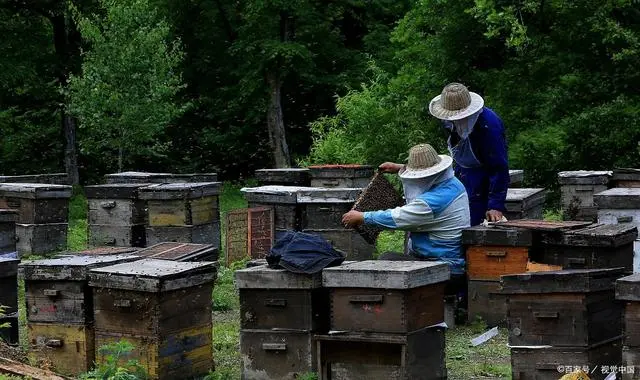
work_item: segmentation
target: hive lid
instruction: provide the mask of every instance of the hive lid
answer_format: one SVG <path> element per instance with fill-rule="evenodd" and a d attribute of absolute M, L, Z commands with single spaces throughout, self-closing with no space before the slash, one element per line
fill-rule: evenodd
<path fill-rule="evenodd" d="M 503 228 L 487 227 L 480 225 L 465 229 L 462 232 L 462 245 L 485 245 L 531 247 L 533 243 L 532 234 L 530 230 L 522 228 L 508 227 Z"/>
<path fill-rule="evenodd" d="M 640 181 L 640 169 L 636 168 L 617 168 L 613 170 L 613 180 L 620 181 Z"/>
<path fill-rule="evenodd" d="M 640 273 L 635 273 L 635 274 L 621 278 L 616 281 L 616 300 L 633 301 L 640 301 Z"/>
<path fill-rule="evenodd" d="M 57 280 L 80 281 L 88 280 L 89 269 L 138 260 L 138 256 L 124 254 L 122 255 L 82 256 L 70 256 L 51 259 L 46 259 L 20 263 L 19 270 L 23 275 L 25 280 Z"/>
<path fill-rule="evenodd" d="M 363 189 L 359 188 L 304 188 L 297 191 L 297 202 L 302 204 L 307 203 L 346 203 L 353 204 L 358 198 Z"/>
<path fill-rule="evenodd" d="M 20 260 L 19 259 L 5 258 L 0 258 L 0 278 L 8 277 L 12 277 L 17 275 L 18 267 Z"/>
<path fill-rule="evenodd" d="M 554 236 L 545 236 L 543 243 L 566 246 L 601 247 L 618 247 L 627 244 L 633 243 L 638 237 L 638 232 L 637 227 L 623 224 L 594 224 L 587 227 L 574 230 L 564 231 L 558 237 Z"/>
<path fill-rule="evenodd" d="M 65 185 L 44 184 L 24 183 L 0 183 L 0 195 L 7 197 L 23 198 L 30 199 L 59 199 L 57 198 L 67 199 L 71 197 L 72 193 L 72 187 Z"/>
<path fill-rule="evenodd" d="M 517 211 L 526 210 L 540 205 L 545 202 L 546 190 L 542 188 L 509 188 L 506 196 L 505 205 L 508 211 L 517 212 Z"/>
<path fill-rule="evenodd" d="M 447 281 L 450 277 L 450 270 L 447 263 L 439 261 L 395 261 L 367 260 L 324 269 L 322 273 L 323 287 L 371 288 L 386 289 L 409 289 Z"/>
<path fill-rule="evenodd" d="M 178 261 L 217 261 L 218 257 L 218 251 L 217 247 L 211 244 L 182 243 L 180 242 L 163 242 L 147 248 L 141 249 L 136 252 L 136 256 L 147 258 Z"/>
<path fill-rule="evenodd" d="M 308 189 L 308 187 L 292 186 L 287 186 L 267 185 L 269 186 L 249 187 L 242 188 L 241 191 L 248 202 L 264 202 L 278 204 L 293 204 L 297 203 L 297 192 L 301 189 Z"/>
<path fill-rule="evenodd" d="M 373 166 L 365 165 L 351 165 L 347 164 L 345 165 L 319 165 L 309 166 L 310 174 L 312 178 L 369 178 L 373 176 L 375 170 Z"/>
<path fill-rule="evenodd" d="M 139 198 L 146 200 L 165 200 L 182 199 L 186 198 L 190 199 L 218 195 L 221 190 L 221 182 L 194 182 L 192 183 L 168 183 L 151 185 L 139 189 Z"/>
<path fill-rule="evenodd" d="M 212 172 L 210 173 L 197 173 L 175 174 L 171 174 L 171 179 L 176 181 L 176 182 L 180 181 L 189 182 L 218 182 L 218 177 L 217 173 Z"/>
<path fill-rule="evenodd" d="M 509 170 L 510 182 L 513 183 L 519 183 L 523 181 L 524 177 L 524 170 Z"/>
<path fill-rule="evenodd" d="M 549 293 L 579 293 L 592 292 L 606 290 L 613 290 L 617 279 L 625 275 L 624 268 L 613 268 L 609 269 L 580 269 L 538 272 L 530 272 L 521 274 L 507 275 L 501 276 L 502 293 L 507 294 L 526 294 Z"/>
<path fill-rule="evenodd" d="M 594 204 L 600 209 L 640 209 L 640 188 L 614 188 L 595 194 L 594 197 Z"/>
<path fill-rule="evenodd" d="M 97 256 L 130 254 L 135 252 L 139 250 L 139 248 L 133 247 L 119 247 L 105 246 L 103 247 L 97 247 L 85 250 L 79 251 L 68 251 L 58 255 L 58 257 L 65 256 Z"/>
<path fill-rule="evenodd" d="M 312 289 L 322 287 L 322 273 L 310 274 L 297 274 L 284 269 L 276 269 L 270 268 L 266 265 L 260 266 L 254 266 L 243 269 L 236 270 L 235 275 L 236 288 L 241 289 L 249 288 L 250 289 Z"/>
<path fill-rule="evenodd" d="M 137 262 L 117 264 L 91 270 L 90 275 L 89 286 L 96 287 L 131 290 L 145 292 L 159 292 L 175 290 L 214 282 L 217 274 L 217 263 L 211 262 L 181 262 L 153 259 L 142 259 Z"/>
<path fill-rule="evenodd" d="M 611 171 L 593 171 L 582 170 L 578 171 L 564 171 L 558 173 L 558 183 L 561 185 L 607 185 L 611 177 L 612 173 Z"/>
<path fill-rule="evenodd" d="M 143 180 L 148 179 L 162 179 L 171 177 L 172 173 L 158 173 L 146 172 L 129 171 L 125 172 L 121 172 L 108 174 L 103 177 L 108 180 L 126 179 L 128 180 L 135 179 L 139 179 Z"/>
<path fill-rule="evenodd" d="M 18 218 L 19 214 L 19 211 L 15 209 L 0 209 L 0 223 L 5 223 L 16 222 Z"/>
<path fill-rule="evenodd" d="M 108 184 L 87 186 L 84 188 L 85 194 L 88 199 L 102 199 L 106 198 L 125 199 L 137 199 L 140 188 L 152 185 L 152 183 L 124 183 L 122 184 Z"/>

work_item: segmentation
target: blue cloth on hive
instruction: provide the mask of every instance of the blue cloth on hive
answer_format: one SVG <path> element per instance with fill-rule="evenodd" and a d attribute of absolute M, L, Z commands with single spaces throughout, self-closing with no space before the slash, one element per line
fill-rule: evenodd
<path fill-rule="evenodd" d="M 283 268 L 293 273 L 311 274 L 320 272 L 324 268 L 340 265 L 345 260 L 345 256 L 334 248 L 330 243 L 318 235 L 293 231 L 289 231 L 278 240 L 275 243 L 266 259 L 270 267 L 275 268 Z"/>

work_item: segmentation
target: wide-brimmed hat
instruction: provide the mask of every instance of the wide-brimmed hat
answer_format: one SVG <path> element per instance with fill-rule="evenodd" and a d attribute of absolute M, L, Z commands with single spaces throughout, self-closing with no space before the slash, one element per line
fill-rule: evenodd
<path fill-rule="evenodd" d="M 431 145 L 427 144 L 420 144 L 410 148 L 407 164 L 403 170 L 398 174 L 402 178 L 411 179 L 428 177 L 442 172 L 448 169 L 452 164 L 452 158 L 447 155 L 439 155 Z"/>
<path fill-rule="evenodd" d="M 438 119 L 451 121 L 465 118 L 477 112 L 482 109 L 484 105 L 484 101 L 482 97 L 476 93 L 470 92 L 464 84 L 456 83 L 451 83 L 444 87 L 442 93 L 434 98 L 429 105 L 429 110 L 432 115 Z"/>

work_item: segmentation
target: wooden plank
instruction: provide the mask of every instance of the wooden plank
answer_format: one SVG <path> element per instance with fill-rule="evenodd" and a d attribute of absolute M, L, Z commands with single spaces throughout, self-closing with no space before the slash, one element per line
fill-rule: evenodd
<path fill-rule="evenodd" d="M 624 276 L 624 272 L 623 268 L 611 268 L 609 269 L 579 269 L 555 271 L 535 272 L 530 272 L 523 274 L 505 275 L 501 277 L 502 291 L 504 294 L 551 293 L 586 293 L 614 289 L 616 279 L 620 278 Z"/>
<path fill-rule="evenodd" d="M 631 209 L 635 210 L 640 209 L 640 188 L 614 188 L 594 195 L 594 202 L 598 207 L 600 209 Z"/>
<path fill-rule="evenodd" d="M 533 245 L 533 238 L 532 233 L 530 230 L 523 228 L 510 228 L 505 226 L 501 226 L 498 228 L 491 226 L 486 227 L 481 225 L 465 229 L 462 232 L 462 245 L 480 245 L 505 246 L 528 247 Z"/>
<path fill-rule="evenodd" d="M 284 269 L 275 269 L 264 266 L 260 266 L 243 269 L 235 270 L 235 278 L 236 288 L 241 289 L 312 289 L 322 287 L 322 273 L 310 274 L 299 274 L 288 271 Z"/>
<path fill-rule="evenodd" d="M 85 281 L 88 279 L 89 271 L 93 268 L 138 260 L 137 256 L 122 254 L 124 255 L 84 256 L 76 256 L 38 260 L 30 262 L 24 262 L 19 265 L 20 270 L 25 281 L 35 281 L 39 280 L 48 281 Z"/>
<path fill-rule="evenodd" d="M 30 343 L 41 348 L 37 352 L 54 364 L 57 372 L 74 375 L 78 375 L 91 369 L 95 358 L 94 333 L 93 328 L 85 325 L 73 325 L 38 323 L 29 323 L 27 326 Z"/>
<path fill-rule="evenodd" d="M 146 200 L 165 200 L 194 199 L 204 197 L 215 196 L 219 195 L 222 187 L 220 182 L 206 182 L 202 183 L 168 183 L 151 185 L 140 189 L 139 192 L 139 198 Z"/>
<path fill-rule="evenodd" d="M 5 358 L 0 357 L 0 373 L 18 376 L 20 376 L 34 380 L 70 380 L 70 377 L 64 377 L 55 373 L 31 366 Z"/>
<path fill-rule="evenodd" d="M 327 268 L 322 271 L 323 286 L 333 288 L 337 287 L 356 288 L 397 289 L 409 289 L 447 281 L 450 276 L 449 266 L 445 262 L 431 261 L 388 261 L 368 260 Z"/>
<path fill-rule="evenodd" d="M 551 221 L 539 220 L 524 219 L 518 220 L 494 223 L 497 228 L 506 227 L 523 228 L 536 231 L 559 231 L 583 228 L 593 224 L 589 222 L 579 221 Z"/>
<path fill-rule="evenodd" d="M 22 183 L 0 183 L 0 197 L 11 197 L 29 199 L 55 199 L 55 198 L 70 199 L 72 192 L 72 187 L 65 185 L 42 184 Z"/>

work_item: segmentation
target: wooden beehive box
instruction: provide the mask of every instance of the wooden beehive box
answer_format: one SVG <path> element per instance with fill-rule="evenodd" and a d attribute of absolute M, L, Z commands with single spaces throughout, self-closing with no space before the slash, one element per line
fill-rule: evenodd
<path fill-rule="evenodd" d="M 107 184 L 119 184 L 130 183 L 134 184 L 139 183 L 171 183 L 194 182 L 217 182 L 217 173 L 198 173 L 184 174 L 162 173 L 128 171 L 128 172 L 113 173 L 104 176 L 105 182 Z"/>
<path fill-rule="evenodd" d="M 297 202 L 300 206 L 302 215 L 301 222 L 301 228 L 307 230 L 343 229 L 342 216 L 351 209 L 363 189 L 353 188 L 332 188 L 328 189 L 318 188 L 306 188 L 297 191 Z"/>
<path fill-rule="evenodd" d="M 326 332 L 329 324 L 329 303 L 328 290 L 322 287 L 322 277 L 321 273 L 310 275 L 298 274 L 282 269 L 273 269 L 266 266 L 257 266 L 235 271 L 235 278 L 236 286 L 239 291 L 240 301 L 240 325 L 242 329 L 287 329 L 303 331 L 313 331 Z"/>
<path fill-rule="evenodd" d="M 139 360 L 153 379 L 187 378 L 207 374 L 213 367 L 211 297 L 217 273 L 217 263 L 205 262 L 179 262 L 151 259 L 144 259 L 131 263 L 123 263 L 92 270 L 89 283 L 93 290 L 96 342 L 97 347 L 126 339 L 136 347 L 130 358 Z M 97 362 L 103 362 L 104 358 L 98 357 Z"/>
<path fill-rule="evenodd" d="M 507 294 L 509 338 L 509 344 L 513 346 L 533 346 L 548 345 L 556 347 L 579 347 L 586 348 L 622 337 L 622 305 L 615 300 L 615 281 L 624 275 L 623 268 L 608 269 L 562 270 L 502 276 L 501 281 L 503 294 Z"/>
<path fill-rule="evenodd" d="M 640 188 L 613 188 L 594 195 L 594 201 L 598 208 L 598 222 L 608 224 L 626 224 L 635 226 L 640 228 Z"/>
<path fill-rule="evenodd" d="M 219 194 L 222 186 L 218 181 L 209 183 L 176 183 L 151 185 L 140 189 L 140 198 L 147 201 L 147 215 L 148 225 L 146 229 L 146 235 L 147 245 L 154 245 L 165 241 L 205 244 L 211 244 L 220 247 L 220 237 Z"/>
<path fill-rule="evenodd" d="M 350 380 L 371 379 L 398 379 L 442 380 L 447 379 L 447 372 L 445 358 L 445 329 L 440 327 L 432 327 L 405 334 L 354 333 L 350 332 L 332 335 L 316 335 L 319 380 L 336 379 Z"/>
<path fill-rule="evenodd" d="M 572 220 L 586 220 L 593 221 L 597 219 L 597 208 L 594 203 L 594 194 L 607 190 L 611 176 L 611 171 L 586 171 L 566 171 L 558 173 L 558 182 L 561 187 L 561 200 L 562 208 L 565 218 Z"/>
<path fill-rule="evenodd" d="M 331 313 L 330 330 L 362 332 L 405 333 L 443 322 L 444 318 L 444 287 L 450 276 L 450 271 L 447 263 L 432 261 L 381 261 L 369 260 L 323 269 L 323 286 L 330 289 Z"/>
<path fill-rule="evenodd" d="M 15 209 L 19 211 L 17 222 L 25 225 L 36 224 L 68 223 L 69 203 L 72 190 L 71 186 L 44 184 L 18 183 L 0 183 L 0 208 L 11 209 Z"/>
<path fill-rule="evenodd" d="M 69 178 L 67 173 L 49 173 L 47 174 L 21 175 L 13 176 L 0 176 L 0 183 L 31 183 L 44 184 L 67 185 L 71 185 Z"/>
<path fill-rule="evenodd" d="M 17 273 L 20 260 L 7 258 L 0 258 L 0 290 L 0 305 L 6 308 L 3 313 L 7 315 L 12 314 L 18 311 L 18 288 Z"/>
<path fill-rule="evenodd" d="M 507 192 L 505 203 L 506 211 L 505 216 L 508 220 L 517 219 L 542 219 L 544 203 L 546 199 L 546 190 L 541 188 L 510 188 Z"/>
<path fill-rule="evenodd" d="M 144 258 L 148 258 L 178 261 L 192 261 L 196 262 L 203 261 L 214 262 L 218 261 L 219 252 L 217 247 L 211 244 L 197 244 L 191 243 L 165 242 L 154 245 L 150 247 L 138 250 L 134 255 Z"/>
<path fill-rule="evenodd" d="M 18 211 L 13 209 L 0 209 L 0 254 L 16 252 L 17 251 L 16 244 L 16 221 L 18 217 Z"/>
<path fill-rule="evenodd" d="M 287 231 L 295 231 L 300 230 L 302 216 L 300 208 L 297 202 L 297 192 L 305 187 L 289 186 L 261 186 L 250 188 L 242 188 L 241 191 L 248 203 L 248 207 L 252 208 L 271 207 L 274 211 L 274 218 L 275 236 L 276 240 Z"/>
<path fill-rule="evenodd" d="M 635 274 L 618 279 L 616 283 L 616 299 L 625 303 L 624 326 L 624 345 L 628 347 L 640 348 L 640 274 Z"/>
<path fill-rule="evenodd" d="M 309 166 L 312 187 L 331 188 L 364 188 L 367 186 L 374 174 L 374 167 L 365 165 L 319 165 L 319 166 Z"/>
<path fill-rule="evenodd" d="M 640 188 L 640 169 L 634 168 L 617 168 L 613 170 L 612 181 L 615 187 L 626 188 Z"/>
<path fill-rule="evenodd" d="M 322 230 L 303 230 L 302 232 L 318 235 L 325 239 L 328 242 L 337 250 L 341 251 L 345 256 L 347 260 L 359 261 L 368 260 L 372 260 L 375 252 L 375 245 L 367 242 L 361 234 L 356 231 L 349 229 L 324 229 Z"/>
<path fill-rule="evenodd" d="M 608 268 L 623 267 L 628 272 L 633 272 L 634 250 L 634 242 L 638 237 L 638 231 L 635 226 L 623 225 L 594 224 L 584 228 L 563 231 L 556 235 L 546 235 L 541 239 L 540 256 L 540 261 L 544 263 L 561 266 L 565 269 L 577 269 Z"/>
<path fill-rule="evenodd" d="M 67 241 L 68 223 L 53 223 L 51 224 L 16 224 L 16 248 L 20 255 L 34 254 L 36 255 L 45 254 L 58 251 L 64 251 L 67 247 Z"/>
<path fill-rule="evenodd" d="M 149 183 L 133 184 L 128 183 L 124 184 L 112 184 L 85 186 L 85 192 L 88 202 L 89 244 L 98 246 L 109 245 L 123 247 L 142 247 L 146 246 L 145 237 L 146 209 L 144 200 L 139 199 L 138 194 L 141 187 L 149 186 Z"/>
<path fill-rule="evenodd" d="M 510 182 L 509 187 L 512 188 L 520 188 L 522 185 L 524 181 L 524 171 L 522 170 L 509 170 Z"/>
<path fill-rule="evenodd" d="M 309 169 L 305 168 L 283 168 L 281 169 L 260 169 L 255 171 L 255 176 L 258 181 L 260 186 L 268 186 L 272 185 L 279 186 L 297 186 L 306 187 L 310 186 L 310 180 Z"/>

